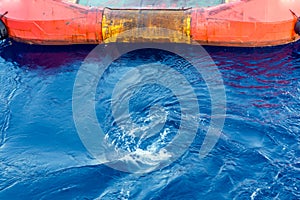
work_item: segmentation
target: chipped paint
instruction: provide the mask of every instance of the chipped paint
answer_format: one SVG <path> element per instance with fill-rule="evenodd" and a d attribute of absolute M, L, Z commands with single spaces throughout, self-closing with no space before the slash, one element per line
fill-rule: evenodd
<path fill-rule="evenodd" d="M 102 30 L 103 38 L 104 42 L 116 42 L 117 39 L 120 42 L 131 42 L 140 41 L 142 37 L 143 41 L 166 41 L 178 43 L 190 43 L 190 23 L 191 19 L 190 17 L 189 10 L 175 9 L 171 10 L 167 10 L 159 9 L 161 10 L 139 9 L 112 9 L 106 8 L 103 15 L 102 22 Z"/>
<path fill-rule="evenodd" d="M 1 0 L 3 5 L 0 9 L 0 14 L 9 11 L 7 15 L 3 17 L 3 21 L 7 27 L 10 38 L 23 42 L 28 43 L 48 45 L 57 44 L 61 45 L 76 44 L 98 44 L 104 42 L 165 42 L 186 43 L 190 44 L 192 40 L 201 44 L 231 46 L 241 46 L 245 47 L 256 46 L 273 46 L 293 42 L 300 39 L 300 36 L 295 33 L 294 29 L 297 19 L 295 19 L 288 9 L 293 8 L 295 12 L 300 13 L 300 7 L 297 6 L 299 2 L 283 2 L 280 0 L 273 0 L 271 5 L 268 0 L 240 0 L 230 3 L 208 8 L 178 9 L 145 8 L 141 9 L 125 9 L 93 8 L 58 0 L 53 1 L 47 0 L 28 0 L 16 1 Z M 23 7 L 33 9 L 31 13 Z"/>

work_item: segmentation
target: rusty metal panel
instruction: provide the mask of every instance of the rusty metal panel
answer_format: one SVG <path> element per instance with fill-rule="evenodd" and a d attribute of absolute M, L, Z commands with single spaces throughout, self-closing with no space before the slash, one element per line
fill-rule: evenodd
<path fill-rule="evenodd" d="M 161 9 L 157 10 L 145 9 L 113 9 L 105 8 L 102 21 L 102 26 L 103 42 L 167 42 L 186 43 L 190 43 L 190 31 L 191 15 L 189 10 L 177 9 L 169 10 L 171 9 L 165 10 Z"/>

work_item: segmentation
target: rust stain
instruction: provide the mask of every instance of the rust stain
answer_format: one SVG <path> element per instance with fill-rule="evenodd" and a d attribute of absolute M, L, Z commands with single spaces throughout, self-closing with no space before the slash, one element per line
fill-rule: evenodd
<path fill-rule="evenodd" d="M 157 42 L 166 41 L 180 43 L 190 43 L 190 30 L 191 16 L 189 11 L 180 9 L 166 10 L 158 10 L 136 9 L 112 9 L 106 8 L 103 15 L 102 22 L 102 33 L 104 42 L 148 42 L 146 41 Z"/>

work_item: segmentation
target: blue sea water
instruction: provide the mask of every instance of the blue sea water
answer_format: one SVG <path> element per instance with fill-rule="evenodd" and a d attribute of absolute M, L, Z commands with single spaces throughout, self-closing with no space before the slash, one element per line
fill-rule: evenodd
<path fill-rule="evenodd" d="M 4 42 L 0 49 L 0 174 L 0 199 L 221 199 L 300 199 L 300 80 L 300 43 L 264 48 L 245 48 L 205 47 L 222 75 L 226 94 L 226 117 L 220 139 L 209 154 L 203 158 L 199 158 L 199 151 L 209 124 L 212 104 L 206 83 L 184 59 L 165 51 L 150 49 L 139 50 L 129 53 L 114 61 L 98 83 L 95 102 L 98 120 L 106 134 L 117 148 L 134 152 L 138 147 L 146 149 L 161 148 L 173 139 L 180 124 L 181 112 L 177 97 L 167 88 L 157 84 L 144 86 L 130 98 L 129 105 L 132 120 L 139 124 L 147 124 L 150 111 L 149 105 L 160 104 L 168 115 L 162 132 L 141 142 L 120 129 L 115 123 L 110 107 L 110 99 L 117 81 L 124 73 L 138 65 L 158 62 L 171 66 L 192 82 L 199 102 L 200 117 L 199 128 L 194 140 L 183 155 L 169 165 L 149 173 L 139 174 L 123 172 L 103 164 L 99 164 L 84 146 L 79 136 L 73 119 L 72 100 L 73 89 L 77 73 L 85 59 L 95 46 L 71 46 L 57 47 L 33 46 L 12 42 Z M 196 59 L 197 55 L 190 55 L 191 59 Z"/>

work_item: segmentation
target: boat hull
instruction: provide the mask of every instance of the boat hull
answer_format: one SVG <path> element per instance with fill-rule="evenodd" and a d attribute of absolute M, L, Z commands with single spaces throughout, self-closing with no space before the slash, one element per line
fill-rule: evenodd
<path fill-rule="evenodd" d="M 140 8 L 124 9 L 120 8 L 116 9 L 96 7 L 88 7 L 60 0 L 0 0 L 0 13 L 9 12 L 2 19 L 8 30 L 9 37 L 17 41 L 32 44 L 50 45 L 95 44 L 114 42 L 167 42 L 190 43 L 196 42 L 206 45 L 250 47 L 265 46 L 272 46 L 290 43 L 298 40 L 299 36 L 294 30 L 298 18 L 290 12 L 290 8 L 296 13 L 300 13 L 300 2 L 296 1 L 280 0 L 242 0 L 207 8 L 186 8 L 177 9 L 155 8 Z M 139 31 L 142 27 L 143 31 Z"/>

